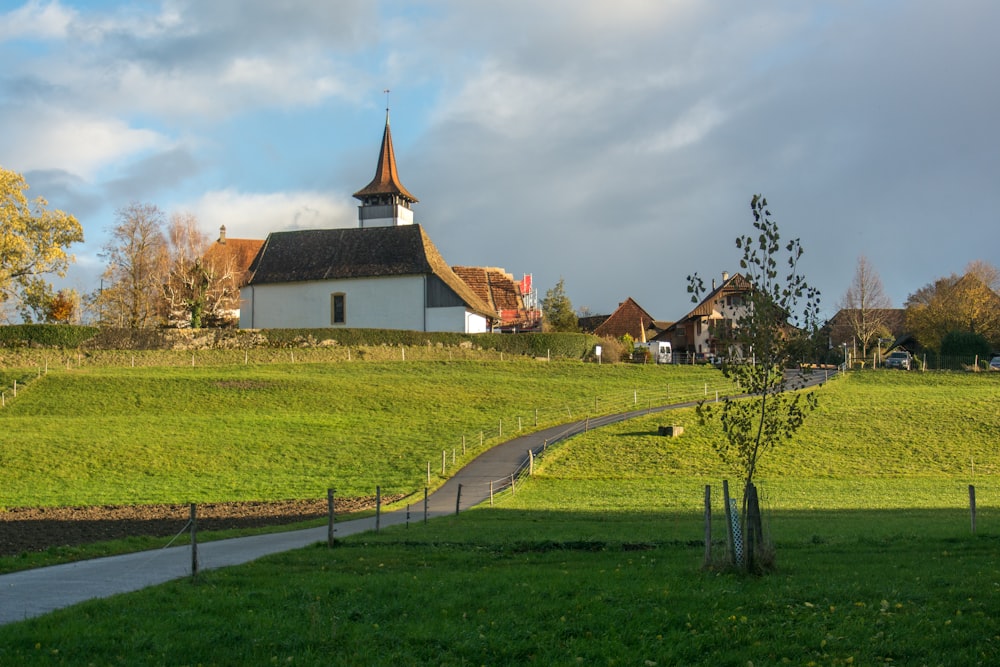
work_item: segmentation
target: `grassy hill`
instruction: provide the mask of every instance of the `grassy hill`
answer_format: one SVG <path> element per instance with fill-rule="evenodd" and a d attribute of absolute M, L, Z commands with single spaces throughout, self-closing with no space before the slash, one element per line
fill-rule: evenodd
<path fill-rule="evenodd" d="M 797 437 L 765 459 L 761 481 L 778 556 L 776 574 L 750 579 L 703 568 L 703 485 L 712 484 L 719 513 L 718 483 L 728 474 L 709 450 L 719 428 L 699 425 L 691 410 L 669 417 L 686 428 L 681 439 L 653 435 L 665 416 L 653 415 L 588 433 L 555 447 L 536 465 L 536 476 L 496 504 L 430 523 L 344 539 L 336 550 L 318 546 L 110 600 L 92 602 L 41 618 L 0 628 L 0 661 L 15 664 L 430 664 L 989 665 L 1000 662 L 1000 491 L 996 445 L 1000 435 L 1000 379 L 992 375 L 857 373 L 823 387 L 820 406 Z M 979 492 L 978 532 L 970 534 L 966 489 L 973 482 Z M 716 520 L 716 548 L 723 534 Z"/>
<path fill-rule="evenodd" d="M 370 495 L 379 484 L 385 493 L 410 493 L 426 486 L 429 462 L 432 488 L 442 481 L 442 451 L 446 451 L 446 473 L 504 437 L 530 428 L 667 401 L 667 397 L 696 397 L 726 386 L 718 372 L 705 368 L 583 364 L 579 362 L 526 360 L 382 361 L 159 366 L 131 365 L 127 354 L 120 365 L 52 367 L 44 374 L 10 368 L 5 376 L 20 378 L 22 389 L 0 412 L 0 507 L 201 502 L 325 497 L 327 487 L 336 487 L 341 496 Z"/>

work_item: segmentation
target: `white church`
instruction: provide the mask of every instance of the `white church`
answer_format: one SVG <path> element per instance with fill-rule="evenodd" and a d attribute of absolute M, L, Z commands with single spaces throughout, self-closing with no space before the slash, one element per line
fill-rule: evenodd
<path fill-rule="evenodd" d="M 240 293 L 240 329 L 350 327 L 479 333 L 488 331 L 497 319 L 497 311 L 450 268 L 420 225 L 414 223 L 411 205 L 419 201 L 399 182 L 387 111 L 385 127 L 374 179 L 353 196 L 360 200 L 358 228 L 321 229 L 270 233 L 250 267 L 251 277 Z"/>

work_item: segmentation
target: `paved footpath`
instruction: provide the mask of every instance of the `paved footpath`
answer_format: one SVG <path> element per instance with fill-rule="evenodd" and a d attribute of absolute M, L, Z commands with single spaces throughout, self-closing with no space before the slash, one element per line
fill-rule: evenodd
<path fill-rule="evenodd" d="M 0 575 L 0 624 L 15 622 L 37 616 L 87 600 L 130 592 L 191 575 L 191 546 L 185 545 L 76 562 Z M 503 443 L 485 452 L 456 473 L 427 499 L 427 518 L 445 516 L 489 500 L 491 481 L 495 494 L 509 487 L 511 475 L 526 464 L 529 448 L 537 456 L 547 444 L 583 431 L 589 423 L 583 421 L 547 429 Z M 238 565 L 272 554 L 301 548 L 328 540 L 328 526 L 199 543 L 197 549 L 199 571 Z M 375 529 L 375 517 L 335 522 L 335 537 L 343 537 Z M 380 514 L 380 527 L 404 523 L 407 519 L 405 508 Z M 419 497 L 411 507 L 411 521 L 423 520 L 423 498 Z M 625 417 L 590 419 L 589 426 L 609 423 Z"/>
<path fill-rule="evenodd" d="M 0 575 L 0 625 L 34 617 L 87 600 L 130 592 L 191 575 L 191 546 L 180 546 L 95 559 Z M 428 497 L 427 514 L 429 518 L 444 516 L 478 505 L 509 486 L 512 476 L 522 469 L 529 460 L 529 450 L 537 457 L 546 445 L 593 428 L 656 412 L 695 405 L 691 402 L 589 419 L 553 427 L 508 441 L 486 451 L 452 476 L 445 484 Z M 327 540 L 328 527 L 316 528 L 199 543 L 197 549 L 199 571 L 242 564 L 272 554 L 301 548 Z M 343 537 L 375 529 L 375 517 L 335 523 L 335 537 Z M 380 526 L 403 524 L 407 519 L 405 508 L 381 514 Z M 411 507 L 411 521 L 423 519 L 423 497 Z"/>

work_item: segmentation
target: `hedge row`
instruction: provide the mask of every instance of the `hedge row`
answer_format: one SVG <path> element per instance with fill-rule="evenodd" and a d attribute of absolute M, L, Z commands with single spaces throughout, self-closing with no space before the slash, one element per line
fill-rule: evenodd
<path fill-rule="evenodd" d="M 23 347 L 67 348 L 78 348 L 85 342 L 93 338 L 99 331 L 98 327 L 46 324 L 23 324 L 19 325 L 0 326 L 0 347 L 8 348 Z"/>
<path fill-rule="evenodd" d="M 360 346 L 415 346 L 472 347 L 528 356 L 548 356 L 579 359 L 590 355 L 601 340 L 593 335 L 565 333 L 525 334 L 471 334 L 374 329 L 280 329 L 258 330 L 218 329 L 120 329 L 62 325 L 13 325 L 0 327 L 0 347 L 81 348 L 99 350 L 235 349 L 308 347 L 329 345 Z"/>

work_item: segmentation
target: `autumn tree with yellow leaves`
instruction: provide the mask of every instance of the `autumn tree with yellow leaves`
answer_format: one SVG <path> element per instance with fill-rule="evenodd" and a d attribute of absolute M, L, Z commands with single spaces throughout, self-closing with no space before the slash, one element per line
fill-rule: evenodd
<path fill-rule="evenodd" d="M 76 218 L 59 210 L 49 210 L 47 201 L 42 196 L 29 201 L 26 192 L 30 188 L 21 174 L 0 167 L 0 306 L 21 303 L 26 292 L 37 288 L 42 276 L 46 274 L 65 275 L 69 265 L 75 259 L 66 251 L 72 243 L 83 242 L 83 230 Z"/>
<path fill-rule="evenodd" d="M 918 290 L 909 297 L 905 305 L 907 328 L 924 348 L 937 353 L 941 352 L 941 345 L 948 333 L 957 332 L 978 334 L 995 347 L 1000 347 L 1000 299 L 997 270 L 985 262 L 978 261 L 970 264 L 963 275 L 954 274 L 940 278 Z"/>

